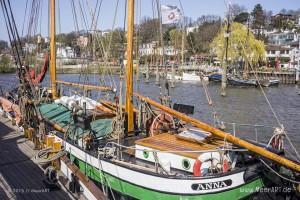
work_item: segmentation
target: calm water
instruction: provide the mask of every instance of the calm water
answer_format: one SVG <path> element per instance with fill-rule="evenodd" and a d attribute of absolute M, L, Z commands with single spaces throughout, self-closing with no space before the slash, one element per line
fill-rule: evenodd
<path fill-rule="evenodd" d="M 265 125 L 269 127 L 279 127 L 275 119 L 260 89 L 256 88 L 233 88 L 231 87 L 227 89 L 227 97 L 220 97 L 220 85 L 215 83 L 209 83 L 208 88 L 210 94 L 213 101 L 214 107 L 209 106 L 201 83 L 185 83 L 177 82 L 175 88 L 170 88 L 170 93 L 173 103 L 181 103 L 195 106 L 195 110 L 194 117 L 210 124 L 214 123 L 213 110 L 218 114 L 220 119 L 225 122 L 233 122 L 237 124 L 250 124 Z M 300 89 L 293 85 L 281 85 L 278 87 L 265 89 L 266 94 L 279 118 L 280 121 L 284 126 L 297 149 L 300 150 L 300 96 L 297 94 Z M 67 81 L 91 83 L 101 85 L 105 84 L 111 86 L 119 88 L 119 82 L 116 76 L 112 78 L 96 75 L 88 75 L 88 76 L 72 74 L 59 74 L 57 79 Z M 257 137 L 259 141 L 267 141 L 273 133 L 273 129 L 265 127 L 257 128 L 246 126 L 240 126 L 236 125 L 236 135 L 240 137 L 253 139 Z M 152 97 L 157 100 L 160 94 L 160 88 L 154 84 L 154 79 L 150 79 L 150 83 L 146 84 L 142 78 L 139 84 L 135 84 L 135 90 L 146 96 Z M 17 80 L 15 74 L 0 74 L 0 84 L 3 91 L 12 89 L 17 86 Z M 104 93 L 95 92 L 91 95 L 95 98 L 106 98 L 109 96 Z M 232 131 L 232 125 L 226 124 L 227 131 Z M 46 86 L 49 82 L 49 77 L 46 77 L 44 83 Z M 73 91 L 69 89 L 64 89 L 65 93 L 69 94 Z"/>

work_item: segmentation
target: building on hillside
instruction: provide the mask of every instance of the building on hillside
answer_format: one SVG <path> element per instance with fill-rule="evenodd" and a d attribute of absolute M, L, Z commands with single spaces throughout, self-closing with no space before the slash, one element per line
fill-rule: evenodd
<path fill-rule="evenodd" d="M 110 33 L 112 31 L 108 30 L 103 30 L 105 31 L 101 31 L 101 36 L 104 36 Z"/>
<path fill-rule="evenodd" d="M 273 21 L 280 18 L 280 20 L 295 22 L 296 22 L 297 18 L 297 16 L 289 14 L 278 13 L 278 14 L 273 15 L 271 18 L 272 22 Z"/>
<path fill-rule="evenodd" d="M 163 55 L 163 54 L 168 56 L 172 56 L 177 55 L 180 53 L 180 50 L 174 48 L 176 47 L 172 46 L 165 46 L 163 50 L 163 48 L 159 47 L 157 49 L 157 43 L 158 42 L 154 41 L 153 42 L 145 44 L 140 45 L 139 49 L 139 53 L 141 56 L 158 55 Z M 163 52 L 164 49 L 164 53 Z"/>
<path fill-rule="evenodd" d="M 300 14 L 299 14 L 295 16 L 295 23 L 294 23 L 296 27 L 300 28 Z"/>
<path fill-rule="evenodd" d="M 295 69 L 297 65 L 297 62 L 300 58 L 299 41 L 297 46 L 295 42 L 295 44 L 294 46 L 290 45 L 268 45 L 266 48 L 266 55 L 268 62 L 268 66 L 271 67 L 282 68 L 291 69 Z"/>
<path fill-rule="evenodd" d="M 198 28 L 198 26 L 190 26 L 192 27 L 187 27 L 186 30 L 186 34 L 188 34 L 197 30 Z"/>
<path fill-rule="evenodd" d="M 272 45 L 288 45 L 296 41 L 298 41 L 299 36 L 298 34 L 291 31 L 286 31 L 282 32 L 278 32 L 272 33 L 268 35 L 268 43 Z"/>
<path fill-rule="evenodd" d="M 22 47 L 24 52 L 29 53 L 31 53 L 37 49 L 37 45 L 35 44 L 29 43 L 25 43 L 25 46 Z"/>
<path fill-rule="evenodd" d="M 89 41 L 89 37 L 87 36 L 82 35 L 78 37 L 77 40 L 77 45 L 85 47 L 88 45 Z"/>
<path fill-rule="evenodd" d="M 70 47 L 58 47 L 57 50 L 57 57 L 60 58 L 75 58 L 75 50 Z"/>

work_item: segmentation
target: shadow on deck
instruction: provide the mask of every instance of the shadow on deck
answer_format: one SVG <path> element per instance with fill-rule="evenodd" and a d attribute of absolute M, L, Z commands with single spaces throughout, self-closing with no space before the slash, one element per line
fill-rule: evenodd
<path fill-rule="evenodd" d="M 24 138 L 22 133 L 17 132 L 10 124 L 9 120 L 4 118 L 0 116 L 0 200 L 13 199 L 43 200 L 64 199 L 70 199 L 67 193 L 59 189 L 54 191 L 50 190 L 45 186 L 43 182 L 44 176 L 43 171 L 30 159 L 35 155 L 36 151 L 32 150 L 33 146 L 31 142 Z"/>

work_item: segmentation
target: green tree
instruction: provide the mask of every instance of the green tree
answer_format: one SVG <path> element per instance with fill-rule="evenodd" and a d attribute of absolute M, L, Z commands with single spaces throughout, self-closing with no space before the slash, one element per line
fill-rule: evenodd
<path fill-rule="evenodd" d="M 14 69 L 9 65 L 11 64 L 10 59 L 9 57 L 4 55 L 5 56 L 1 56 L 0 59 L 0 73 L 6 73 L 14 71 Z"/>
<path fill-rule="evenodd" d="M 173 29 L 169 32 L 170 36 L 170 45 L 177 46 L 175 47 L 180 47 L 182 42 L 183 33 L 182 30 L 174 28 L 175 29 Z M 185 41 L 185 38 L 184 39 Z"/>
<path fill-rule="evenodd" d="M 252 28 L 257 30 L 257 35 L 256 35 L 260 40 L 262 33 L 262 29 L 265 25 L 265 21 L 266 17 L 262 7 L 261 4 L 256 4 L 252 12 L 251 13 L 251 14 L 253 18 L 252 24 Z"/>
<path fill-rule="evenodd" d="M 281 29 L 285 30 L 288 29 L 286 30 L 291 30 L 296 27 L 293 21 L 286 17 L 282 15 L 278 15 L 272 18 L 272 22 L 271 22 L 274 28 L 281 30 Z"/>
<path fill-rule="evenodd" d="M 250 32 L 248 32 L 247 27 L 242 24 L 234 22 L 236 23 L 231 24 L 231 31 L 229 39 L 228 52 L 228 58 L 233 62 L 240 60 L 240 59 L 247 60 L 253 65 L 255 65 L 260 61 L 265 60 L 265 51 L 264 42 L 259 40 L 255 39 L 254 35 Z M 217 55 L 218 59 L 222 60 L 224 59 L 225 45 L 225 39 L 224 35 L 227 27 L 223 27 L 216 37 L 214 39 L 210 46 L 213 52 Z"/>
<path fill-rule="evenodd" d="M 247 22 L 249 17 L 249 13 L 245 12 L 243 12 L 239 13 L 239 14 L 235 16 L 234 21 L 234 22 L 243 23 L 243 24 Z"/>
<path fill-rule="evenodd" d="M 105 34 L 98 39 L 96 41 L 96 50 L 101 53 L 99 54 L 103 57 L 107 56 L 108 58 L 112 58 L 117 59 L 124 56 L 125 44 L 126 40 L 124 31 L 121 29 L 117 29 L 115 30 L 108 32 L 110 33 Z"/>
<path fill-rule="evenodd" d="M 186 40 L 187 40 L 187 44 L 188 50 L 190 54 L 209 53 L 210 48 L 209 45 L 213 40 L 219 31 L 221 26 L 221 22 L 219 19 L 218 21 L 208 22 L 206 22 L 201 25 L 193 32 L 189 33 Z"/>

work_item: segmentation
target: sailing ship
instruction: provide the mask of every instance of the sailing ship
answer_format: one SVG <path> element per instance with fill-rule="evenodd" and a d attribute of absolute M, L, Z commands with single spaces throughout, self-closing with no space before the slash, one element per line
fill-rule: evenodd
<path fill-rule="evenodd" d="M 284 156 L 282 144 L 283 134 L 281 129 L 277 130 L 269 143 L 265 144 L 240 139 L 233 135 L 186 115 L 182 109 L 180 112 L 133 91 L 133 70 L 134 0 L 127 0 L 127 33 L 126 100 L 124 107 L 122 103 L 122 90 L 120 89 L 120 97 L 115 96 L 115 102 L 95 101 L 89 98 L 76 95 L 72 96 L 59 96 L 57 89 L 57 83 L 86 89 L 106 90 L 106 87 L 79 84 L 56 80 L 55 0 L 50 0 L 51 10 L 50 76 L 51 84 L 51 89 L 34 90 L 32 80 L 28 75 L 28 71 L 17 59 L 20 82 L 18 103 L 10 101 L 3 97 L 2 106 L 3 112 L 8 112 L 3 105 L 6 103 L 15 108 L 12 112 L 16 113 L 20 110 L 22 117 L 24 132 L 26 136 L 31 135 L 36 147 L 45 152 L 45 148 L 58 151 L 56 160 L 65 155 L 93 182 L 111 199 L 119 199 L 124 198 L 137 199 L 242 199 L 254 194 L 260 188 L 275 185 L 289 185 L 293 192 L 299 181 L 300 163 Z M 59 170 L 71 179 L 69 170 L 67 165 L 61 162 Z M 80 183 L 84 194 L 91 199 L 97 198 L 90 193 L 87 187 Z M 279 173 L 279 181 L 275 183 L 270 181 L 267 177 Z M 140 102 L 138 109 L 134 108 L 133 102 L 134 98 Z M 281 168 L 290 172 L 291 176 L 281 174 Z M 291 180 L 293 184 L 289 184 L 286 179 Z M 48 167 L 54 162 L 47 162 Z M 44 159 L 49 161 L 49 157 Z M 39 96 L 36 95 L 39 90 Z"/>

